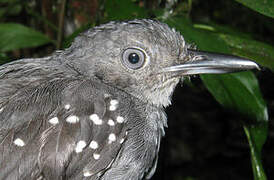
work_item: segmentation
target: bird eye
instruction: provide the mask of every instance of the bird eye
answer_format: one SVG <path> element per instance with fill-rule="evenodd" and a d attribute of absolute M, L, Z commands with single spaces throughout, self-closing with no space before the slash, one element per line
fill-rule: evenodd
<path fill-rule="evenodd" d="M 143 51 L 139 49 L 133 48 L 129 48 L 125 50 L 122 55 L 122 62 L 126 67 L 134 70 L 139 69 L 144 66 L 145 60 L 145 55 Z"/>

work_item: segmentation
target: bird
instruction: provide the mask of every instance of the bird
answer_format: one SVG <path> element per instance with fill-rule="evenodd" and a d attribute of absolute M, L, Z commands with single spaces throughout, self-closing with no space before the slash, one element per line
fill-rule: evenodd
<path fill-rule="evenodd" d="M 255 62 L 241 57 L 210 52 L 200 51 L 186 42 L 181 34 L 166 24 L 157 20 L 145 19 L 137 19 L 125 21 L 113 21 L 97 26 L 82 33 L 77 37 L 69 48 L 57 51 L 49 56 L 41 58 L 27 58 L 16 60 L 0 66 L 0 180 L 19 180 L 132 180 L 151 179 L 156 169 L 161 139 L 165 134 L 167 119 L 164 109 L 171 104 L 171 98 L 175 87 L 186 77 L 197 74 L 217 74 L 241 71 L 260 68 Z"/>

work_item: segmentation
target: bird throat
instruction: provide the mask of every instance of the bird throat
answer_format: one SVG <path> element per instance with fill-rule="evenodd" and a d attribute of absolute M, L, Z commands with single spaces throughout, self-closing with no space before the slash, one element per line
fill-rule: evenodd
<path fill-rule="evenodd" d="M 171 101 L 172 95 L 177 84 L 179 83 L 180 79 L 181 78 L 175 77 L 177 78 L 173 78 L 169 79 L 153 88 L 147 91 L 144 91 L 145 95 L 146 98 L 147 96 L 148 101 L 154 105 L 155 105 L 158 107 L 166 107 L 170 105 L 171 103 Z"/>

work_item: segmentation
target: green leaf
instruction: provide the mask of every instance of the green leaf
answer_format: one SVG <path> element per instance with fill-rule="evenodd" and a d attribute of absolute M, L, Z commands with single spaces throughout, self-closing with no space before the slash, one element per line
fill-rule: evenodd
<path fill-rule="evenodd" d="M 255 180 L 265 180 L 266 176 L 264 172 L 261 160 L 261 153 L 264 142 L 265 143 L 267 136 L 268 119 L 268 115 L 267 108 L 262 96 L 258 87 L 258 83 L 256 78 L 252 72 L 240 72 L 242 73 L 237 73 L 220 75 L 216 76 L 212 75 L 202 75 L 201 77 L 204 83 L 208 89 L 218 102 L 223 105 L 227 107 L 235 109 L 240 112 L 255 120 L 255 122 L 244 125 L 244 129 L 250 146 L 252 166 Z"/>
<path fill-rule="evenodd" d="M 18 24 L 9 23 L 3 24 L 4 23 L 0 24 L 0 52 L 5 52 L 14 50 L 22 48 L 27 48 L 40 46 L 52 42 L 47 36 L 28 27 Z"/>
<path fill-rule="evenodd" d="M 256 120 L 256 122 L 267 122 L 268 118 L 267 110 L 266 105 L 263 99 L 259 89 L 258 83 L 256 78 L 252 72 L 240 72 L 242 73 L 237 73 L 217 75 L 201 75 L 201 77 L 206 86 L 219 103 L 227 107 L 236 109 L 243 114 L 247 115 L 251 118 Z"/>
<path fill-rule="evenodd" d="M 274 18 L 274 1 L 272 0 L 235 0 L 238 2 L 258 12 L 267 16 Z"/>
<path fill-rule="evenodd" d="M 147 17 L 147 13 L 145 9 L 144 8 L 139 6 L 131 0 L 110 0 L 106 1 L 105 7 L 108 19 L 109 20 L 125 20 L 137 18 L 143 18 Z"/>
<path fill-rule="evenodd" d="M 254 177 L 255 180 L 266 180 L 267 178 L 264 172 L 263 167 L 261 160 L 261 153 L 262 147 L 264 143 L 266 138 L 267 126 L 265 125 L 257 126 L 259 125 L 255 126 L 244 126 L 244 129 L 249 143 L 250 149 L 252 166 Z"/>

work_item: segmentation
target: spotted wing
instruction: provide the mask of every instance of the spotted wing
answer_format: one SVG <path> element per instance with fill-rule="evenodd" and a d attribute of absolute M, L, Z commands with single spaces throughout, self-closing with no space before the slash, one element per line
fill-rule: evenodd
<path fill-rule="evenodd" d="M 92 81 L 68 80 L 69 81 L 60 80 L 37 86 L 25 88 L 19 91 L 6 102 L 2 103 L 0 118 L 0 153 L 0 179 L 37 179 L 41 178 L 52 179 L 99 179 L 102 174 L 109 168 L 115 159 L 127 135 L 126 123 L 127 113 L 127 98 L 118 93 L 114 90 L 98 82 Z"/>

